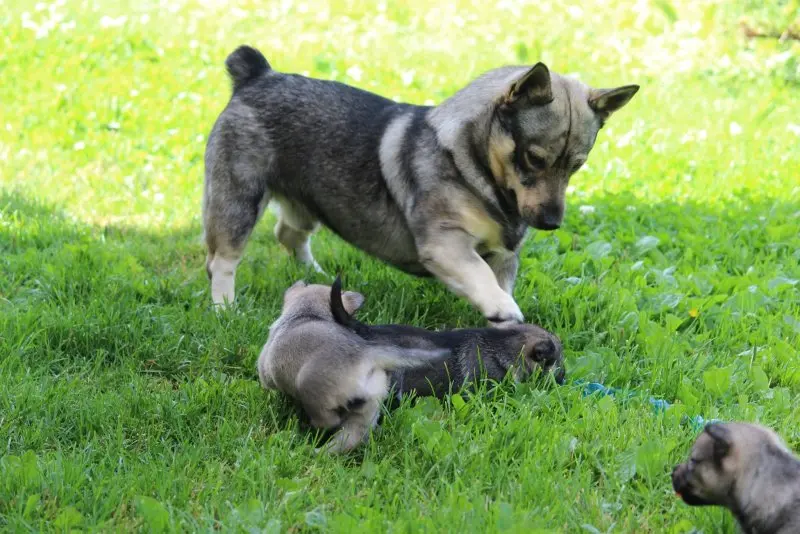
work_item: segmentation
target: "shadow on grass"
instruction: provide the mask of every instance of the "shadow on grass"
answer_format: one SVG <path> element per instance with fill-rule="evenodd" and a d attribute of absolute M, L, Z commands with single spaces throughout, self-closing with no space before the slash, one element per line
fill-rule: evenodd
<path fill-rule="evenodd" d="M 800 276 L 800 203 L 742 197 L 712 205 L 667 201 L 644 205 L 631 196 L 608 196 L 588 199 L 594 210 L 578 210 L 573 199 L 564 228 L 554 233 L 534 233 L 525 245 L 516 296 L 525 315 L 561 336 L 576 376 L 650 388 L 672 399 L 684 376 L 696 376 L 710 365 L 723 366 L 736 361 L 735 354 L 755 347 L 772 359 L 765 364 L 776 382 L 796 386 L 800 378 L 788 378 L 779 351 L 797 344 L 800 327 L 797 293 Z M 58 209 L 28 200 L 16 193 L 2 192 L 0 196 L 0 312 L 0 351 L 52 372 L 95 364 L 119 365 L 172 380 L 195 376 L 255 378 L 255 360 L 267 336 L 269 325 L 279 313 L 282 291 L 300 277 L 325 282 L 294 263 L 272 238 L 272 220 L 258 226 L 237 276 L 237 310 L 216 315 L 211 308 L 199 226 L 160 233 L 115 226 L 97 227 L 74 221 Z M 435 328 L 484 324 L 478 312 L 434 281 L 407 276 L 361 253 L 324 230 L 312 243 L 320 264 L 330 272 L 343 271 L 346 286 L 363 292 L 368 299 L 360 317 L 369 322 L 404 322 Z"/>

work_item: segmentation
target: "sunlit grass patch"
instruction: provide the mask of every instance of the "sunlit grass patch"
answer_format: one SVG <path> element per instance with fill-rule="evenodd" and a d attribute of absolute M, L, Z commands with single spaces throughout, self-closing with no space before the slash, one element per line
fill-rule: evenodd
<path fill-rule="evenodd" d="M 796 18 L 796 3 L 656 1 L 433 3 L 149 1 L 143 2 L 60 1 L 36 3 L 0 2 L 0 458 L 0 529 L 15 531 L 80 528 L 201 530 L 442 531 L 691 532 L 733 531 L 733 520 L 718 511 L 685 507 L 670 492 L 668 473 L 695 435 L 683 416 L 756 419 L 772 426 L 798 449 L 800 376 L 800 109 L 799 42 L 745 38 L 738 27 L 742 14 L 778 28 Z M 566 223 L 557 233 L 534 233 L 525 247 L 516 297 L 527 317 L 558 333 L 565 345 L 570 376 L 637 392 L 633 401 L 584 396 L 577 385 L 560 388 L 506 387 L 445 401 L 407 402 L 389 417 L 369 445 L 348 460 L 313 456 L 314 439 L 288 401 L 259 387 L 253 367 L 286 286 L 309 273 L 292 262 L 273 239 L 271 213 L 257 229 L 238 273 L 239 310 L 217 315 L 210 308 L 199 215 L 206 135 L 230 95 L 223 59 L 242 42 L 259 47 L 276 69 L 347 82 L 405 102 L 437 104 L 483 71 L 503 64 L 544 60 L 552 69 L 603 87 L 637 82 L 643 89 L 602 131 L 587 165 L 571 182 Z M 480 324 L 477 312 L 434 282 L 401 275 L 322 230 L 312 245 L 319 262 L 368 296 L 362 319 L 437 327 Z M 649 395 L 674 403 L 663 415 L 653 412 Z"/>

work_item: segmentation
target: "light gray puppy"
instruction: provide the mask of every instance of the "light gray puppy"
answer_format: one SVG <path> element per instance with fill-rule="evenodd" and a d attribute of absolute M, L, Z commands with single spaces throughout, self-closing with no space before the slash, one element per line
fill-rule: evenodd
<path fill-rule="evenodd" d="M 317 269 L 308 241 L 320 222 L 360 249 L 404 271 L 421 276 L 435 276 L 457 294 L 470 300 L 491 323 L 523 322 L 523 316 L 512 295 L 518 268 L 518 255 L 528 227 L 550 230 L 560 227 L 565 212 L 565 194 L 570 177 L 586 162 L 603 122 L 632 98 L 639 86 L 629 85 L 611 89 L 593 89 L 574 79 L 552 74 L 545 65 L 502 67 L 486 73 L 436 107 L 402 104 L 341 83 L 276 72 L 258 50 L 243 45 L 229 55 L 225 63 L 233 82 L 233 95 L 209 135 L 205 156 L 204 225 L 208 253 L 206 263 L 214 303 L 233 302 L 235 273 L 253 228 L 270 199 L 277 201 L 281 209 L 275 231 L 278 241 L 303 262 Z"/>
<path fill-rule="evenodd" d="M 271 325 L 269 337 L 259 357 L 257 365 L 259 377 L 263 387 L 282 391 L 299 402 L 316 429 L 339 429 L 326 446 L 330 452 L 339 453 L 349 451 L 368 438 L 370 430 L 376 426 L 382 403 L 389 393 L 389 375 L 392 371 L 431 365 L 448 356 L 451 351 L 439 349 L 428 350 L 406 349 L 368 342 L 333 320 L 330 304 L 330 286 L 313 285 L 297 282 L 285 291 L 281 316 Z M 342 295 L 344 306 L 353 313 L 363 302 L 363 296 L 357 293 L 347 292 Z"/>
<path fill-rule="evenodd" d="M 675 467 L 672 474 L 673 488 L 686 503 L 693 506 L 717 505 L 726 507 L 733 513 L 745 534 L 800 534 L 800 460 L 794 456 L 775 432 L 758 424 L 734 423 L 712 423 L 700 434 L 692 448 L 689 460 Z"/>

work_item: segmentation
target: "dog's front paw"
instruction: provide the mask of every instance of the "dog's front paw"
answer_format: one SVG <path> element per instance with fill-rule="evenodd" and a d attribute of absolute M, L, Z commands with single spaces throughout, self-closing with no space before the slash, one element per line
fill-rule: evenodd
<path fill-rule="evenodd" d="M 492 302 L 490 306 L 485 307 L 483 311 L 484 315 L 489 322 L 494 326 L 517 324 L 524 322 L 524 317 L 519 307 L 511 296 L 504 292 L 499 295 L 497 299 Z"/>
<path fill-rule="evenodd" d="M 487 318 L 488 323 L 490 327 L 501 329 L 508 328 L 521 324 L 523 321 L 516 320 L 502 321 L 495 321 Z"/>

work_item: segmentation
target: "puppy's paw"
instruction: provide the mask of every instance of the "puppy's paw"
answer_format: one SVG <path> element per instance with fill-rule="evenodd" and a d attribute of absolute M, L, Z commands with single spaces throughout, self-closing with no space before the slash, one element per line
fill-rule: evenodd
<path fill-rule="evenodd" d="M 320 455 L 320 454 L 341 455 L 348 453 L 356 447 L 358 443 L 348 443 L 339 436 L 334 436 L 329 442 L 319 447 L 314 449 L 315 454 Z"/>

